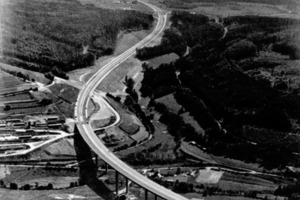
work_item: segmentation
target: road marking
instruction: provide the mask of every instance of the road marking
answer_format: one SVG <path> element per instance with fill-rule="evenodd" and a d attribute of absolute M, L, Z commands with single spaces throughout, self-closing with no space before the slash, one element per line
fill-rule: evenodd
<path fill-rule="evenodd" d="M 90 72 L 91 71 L 87 72 L 81 75 L 79 79 L 82 83 L 84 81 L 81 79 L 85 78 L 83 77 L 90 73 Z"/>

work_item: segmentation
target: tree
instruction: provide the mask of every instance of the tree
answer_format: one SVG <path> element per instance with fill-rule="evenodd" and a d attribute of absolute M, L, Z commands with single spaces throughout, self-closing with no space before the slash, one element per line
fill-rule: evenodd
<path fill-rule="evenodd" d="M 10 183 L 10 189 L 18 189 L 18 185 L 15 183 Z"/>
<path fill-rule="evenodd" d="M 11 105 L 7 104 L 6 104 L 4 108 L 4 111 L 7 111 L 11 109 L 13 107 Z"/>
<path fill-rule="evenodd" d="M 181 174 L 181 169 L 182 168 L 178 167 L 176 173 L 177 175 Z"/>
<path fill-rule="evenodd" d="M 43 98 L 39 103 L 42 105 L 46 106 L 52 103 L 52 100 L 51 99 Z"/>
<path fill-rule="evenodd" d="M 50 182 L 47 186 L 48 191 L 49 190 L 52 190 L 53 188 L 53 186 Z"/>
<path fill-rule="evenodd" d="M 203 192 L 202 196 L 205 197 L 208 195 L 207 189 L 206 188 Z"/>
<path fill-rule="evenodd" d="M 23 189 L 26 190 L 30 190 L 30 186 L 31 185 L 27 184 L 23 186 Z"/>
<path fill-rule="evenodd" d="M 231 59 L 238 60 L 250 57 L 255 57 L 257 54 L 257 49 L 256 45 L 255 45 L 251 42 L 247 40 L 240 40 L 229 47 L 227 48 L 226 53 L 226 54 L 230 60 Z"/>

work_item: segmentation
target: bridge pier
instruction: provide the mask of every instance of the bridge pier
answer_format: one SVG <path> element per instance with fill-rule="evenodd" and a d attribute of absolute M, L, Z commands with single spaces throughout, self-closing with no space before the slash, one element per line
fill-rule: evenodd
<path fill-rule="evenodd" d="M 108 172 L 108 165 L 109 164 L 105 163 L 105 174 L 109 173 Z"/>
<path fill-rule="evenodd" d="M 126 178 L 126 194 L 130 193 L 129 192 L 129 181 L 127 177 Z"/>
<path fill-rule="evenodd" d="M 119 179 L 119 175 L 118 171 L 115 171 L 115 180 L 116 184 L 115 182 L 116 186 L 116 195 L 118 195 L 119 187 L 118 188 Z"/>
<path fill-rule="evenodd" d="M 97 172 L 98 170 L 98 166 L 99 168 L 98 161 L 98 155 L 96 153 L 95 158 L 95 162 Z"/>
<path fill-rule="evenodd" d="M 154 197 L 154 200 L 157 200 L 158 198 L 156 194 Z"/>
<path fill-rule="evenodd" d="M 145 189 L 145 200 L 148 200 L 148 191 L 149 190 Z"/>

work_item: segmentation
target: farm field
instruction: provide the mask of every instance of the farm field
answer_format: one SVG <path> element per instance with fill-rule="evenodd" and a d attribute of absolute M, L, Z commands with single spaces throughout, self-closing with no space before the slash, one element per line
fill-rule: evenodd
<path fill-rule="evenodd" d="M 159 67 L 162 64 L 166 64 L 174 61 L 178 59 L 180 57 L 177 54 L 173 53 L 169 54 L 168 54 L 153 58 L 147 61 L 148 63 L 149 61 L 149 65 L 155 69 Z"/>
<path fill-rule="evenodd" d="M 49 109 L 53 109 L 52 106 L 44 106 L 39 104 L 37 99 L 34 98 L 30 89 L 37 88 L 39 85 L 34 82 L 24 81 L 17 77 L 7 73 L 3 71 L 0 71 L 0 78 L 1 76 L 0 83 L 0 111 L 2 119 L 8 116 L 12 116 L 21 115 L 25 116 L 29 114 L 46 113 Z M 6 104 L 10 106 L 10 109 L 5 109 Z"/>
<path fill-rule="evenodd" d="M 30 79 L 34 79 L 35 81 L 40 83 L 43 84 L 47 85 L 48 84 L 50 80 L 46 78 L 45 77 L 43 73 L 33 71 L 24 69 L 22 68 L 11 65 L 10 65 L 0 62 L 0 68 L 2 68 L 4 70 L 15 71 L 23 73 L 24 75 L 28 75 Z"/>
<path fill-rule="evenodd" d="M 226 17 L 230 16 L 247 15 L 275 16 L 283 17 L 296 18 L 300 18 L 299 7 L 299 3 L 294 5 L 286 2 L 288 1 L 277 1 L 277 2 L 265 0 L 261 1 L 255 1 L 233 0 L 227 1 L 213 0 L 215 1 L 201 0 L 189 1 L 167 0 L 162 3 L 162 1 L 156 0 L 151 0 L 151 2 L 167 10 L 182 10 L 207 15 L 212 17 L 219 16 Z"/>
<path fill-rule="evenodd" d="M 174 97 L 174 94 L 169 94 L 164 96 L 163 96 L 156 99 L 155 98 L 155 102 L 157 102 L 163 104 L 167 107 L 169 111 L 175 114 L 179 114 L 178 113 L 182 107 L 182 106 L 178 104 Z"/>
<path fill-rule="evenodd" d="M 127 0 L 123 2 L 121 2 L 117 0 L 103 0 L 99 1 L 93 0 L 78 0 L 83 4 L 92 4 L 96 6 L 97 7 L 109 9 L 113 9 L 130 10 L 135 10 L 147 13 L 153 11 L 149 9 L 149 8 L 138 2 L 136 4 L 132 4 L 131 2 Z"/>
<path fill-rule="evenodd" d="M 191 9 L 192 12 L 195 12 L 208 15 L 216 16 L 216 15 L 225 17 L 229 16 L 246 15 L 255 15 L 272 16 L 291 17 L 298 18 L 300 17 L 299 13 L 291 14 L 289 9 L 287 9 L 286 5 L 272 5 L 268 4 L 252 3 L 244 3 L 240 2 L 234 3 L 227 2 L 229 3 L 200 3 L 195 5 L 196 8 Z"/>
<path fill-rule="evenodd" d="M 88 200 L 104 200 L 91 190 L 89 187 L 85 186 L 80 186 L 80 187 L 58 190 L 46 190 L 36 191 L 38 190 L 30 191 L 11 190 L 7 189 L 0 189 L 0 197 L 7 200 L 14 200 L 18 199 L 27 200 L 40 200 L 42 196 L 44 200 L 52 200 L 56 198 L 62 198 L 62 199 L 71 197 L 84 198 Z"/>
<path fill-rule="evenodd" d="M 28 87 L 30 86 L 29 84 L 25 82 L 20 80 L 20 78 L 18 78 L 5 72 L 1 70 L 0 73 L 0 83 L 1 93 L 3 96 L 3 93 L 7 93 L 9 91 L 3 92 L 3 90 L 11 90 L 11 92 L 18 91 L 18 88 L 24 86 L 24 85 Z"/>
<path fill-rule="evenodd" d="M 237 175 L 225 172 L 218 183 L 217 186 L 225 190 L 229 190 L 233 188 L 237 191 L 249 191 L 254 190 L 267 192 L 269 193 L 277 189 L 278 186 L 274 183 L 265 179 L 259 178 L 253 176 L 249 176 Z"/>

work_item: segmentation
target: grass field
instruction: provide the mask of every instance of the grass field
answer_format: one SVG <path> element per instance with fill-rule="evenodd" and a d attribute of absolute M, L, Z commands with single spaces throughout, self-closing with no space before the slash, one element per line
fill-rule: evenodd
<path fill-rule="evenodd" d="M 57 160 L 72 159 L 76 160 L 76 153 L 74 149 L 73 143 L 73 139 L 71 138 L 64 138 L 54 143 L 47 145 L 44 147 L 34 152 L 30 153 L 30 154 L 28 157 L 29 160 L 41 160 L 39 159 L 46 160 L 57 159 Z"/>
<path fill-rule="evenodd" d="M 159 67 L 162 63 L 163 64 L 169 63 L 178 59 L 180 57 L 177 54 L 173 53 L 169 54 L 163 55 L 162 56 L 156 57 L 147 61 L 148 63 L 149 61 L 149 65 L 155 69 Z"/>
<path fill-rule="evenodd" d="M 66 139 L 63 139 L 50 145 L 46 148 L 44 150 L 46 154 L 51 155 L 54 157 L 65 156 L 71 156 L 75 157 L 76 155 L 76 153 L 74 149 L 74 144 L 73 139 L 69 138 L 64 138 Z"/>
<path fill-rule="evenodd" d="M 278 188 L 278 185 L 275 184 L 271 181 L 264 179 L 252 176 L 240 175 L 225 172 L 224 174 L 218 183 L 217 186 L 225 190 L 229 190 L 233 188 L 237 191 L 248 191 L 255 190 L 259 191 L 272 192 Z"/>
<path fill-rule="evenodd" d="M 116 121 L 112 118 L 106 118 L 104 119 L 93 119 L 91 123 L 91 127 L 94 129 L 98 129 L 102 128 L 111 124 L 111 122 Z"/>
<path fill-rule="evenodd" d="M 4 189 L 0 189 L 0 197 L 1 199 L 10 200 L 14 200 L 18 199 L 23 200 L 42 200 L 40 199 L 46 200 L 61 199 L 65 199 L 77 197 L 77 199 L 84 198 L 87 200 L 104 200 L 91 190 L 89 187 L 85 186 L 82 186 L 74 188 L 52 191 L 54 190 L 32 191 L 24 191 L 14 190 Z"/>
<path fill-rule="evenodd" d="M 202 3 L 196 4 L 195 8 L 191 9 L 192 12 L 195 12 L 208 15 L 215 16 L 222 16 L 224 17 L 238 15 L 255 15 L 272 16 L 293 17 L 300 17 L 300 15 L 298 14 L 291 14 L 287 8 L 286 5 L 275 5 L 256 3 L 244 3 L 240 2 L 234 3 L 226 2 L 228 3 Z"/>
<path fill-rule="evenodd" d="M 129 1 L 125 1 L 124 3 L 117 0 L 103 0 L 99 1 L 95 0 L 78 0 L 83 4 L 92 4 L 96 6 L 97 7 L 111 9 L 116 9 L 127 10 L 125 9 L 132 10 L 136 10 L 147 13 L 152 11 L 152 10 L 144 5 L 138 2 L 136 3 L 138 4 L 133 4 Z"/>
<path fill-rule="evenodd" d="M 195 119 L 191 116 L 189 112 L 187 112 L 182 114 L 181 115 L 181 116 L 183 120 L 186 124 L 190 124 L 195 130 L 198 134 L 204 135 L 205 133 L 205 131 L 203 129 Z"/>
<path fill-rule="evenodd" d="M 98 89 L 102 91 L 113 93 L 116 92 L 122 92 L 125 86 L 124 86 L 123 82 L 126 75 L 129 77 L 133 77 L 136 73 L 141 71 L 142 70 L 141 66 L 141 62 L 136 59 L 132 58 L 130 58 L 124 62 L 117 68 L 110 73 L 110 75 L 105 78 L 102 83 L 97 89 Z"/>
<path fill-rule="evenodd" d="M 299 7 L 299 3 L 296 1 L 295 5 L 290 4 L 286 1 L 277 1 L 277 2 L 265 0 L 263 1 L 232 0 L 228 1 L 224 1 L 216 0 L 212 1 L 204 0 L 186 1 L 166 0 L 168 1 L 151 0 L 151 2 L 167 10 L 183 10 L 208 15 L 212 17 L 219 16 L 225 17 L 229 16 L 238 15 L 251 15 L 274 16 L 300 18 Z"/>
<path fill-rule="evenodd" d="M 16 183 L 20 186 L 30 183 L 34 185 L 35 182 L 42 183 L 38 185 L 48 185 L 48 183 L 52 183 L 54 187 L 58 188 L 62 187 L 63 184 L 65 186 L 63 187 L 68 187 L 70 183 L 70 180 L 75 181 L 73 180 L 78 179 L 78 171 L 76 170 L 54 169 L 50 169 L 38 168 L 30 167 L 26 168 L 22 167 L 9 167 L 10 173 L 6 175 L 6 177 L 2 179 L 6 185 L 9 185 L 9 183 Z M 61 179 L 61 181 L 57 180 Z"/>
<path fill-rule="evenodd" d="M 207 153 L 197 147 L 193 145 L 191 145 L 186 142 L 182 142 L 181 147 L 181 149 L 185 151 L 191 156 L 209 163 L 217 163 L 221 165 L 239 168 L 253 170 L 261 172 L 263 171 L 263 168 L 258 165 L 259 164 L 251 163 L 246 163 L 242 161 L 237 160 L 223 157 L 219 156 L 215 156 Z"/>
<path fill-rule="evenodd" d="M 39 99 L 35 98 L 32 91 L 24 91 L 29 89 L 38 87 L 38 84 L 35 82 L 25 82 L 19 78 L 0 70 L 0 108 L 1 118 L 9 117 L 9 116 L 13 117 L 17 115 L 23 115 L 23 117 L 30 114 L 44 113 L 45 115 L 49 109 L 54 110 L 53 106 L 49 105 L 50 106 L 44 106 L 39 104 Z M 13 67 L 11 68 L 6 65 L 1 65 L 4 69 L 14 70 L 17 69 Z M 7 110 L 3 110 L 5 105 L 10 105 L 11 109 Z M 31 76 L 35 78 L 35 75 Z M 37 93 L 39 92 L 34 92 Z"/>
<path fill-rule="evenodd" d="M 34 79 L 34 80 L 43 84 L 47 84 L 49 83 L 49 79 L 45 78 L 44 74 L 43 73 L 35 72 L 30 70 L 22 69 L 22 68 L 11 65 L 6 64 L 4 63 L 0 63 L 0 67 L 4 69 L 5 70 L 10 70 L 20 72 L 26 75 L 29 75 L 30 79 Z"/>
<path fill-rule="evenodd" d="M 156 102 L 164 104 L 168 109 L 171 112 L 175 114 L 178 114 L 179 110 L 183 107 L 181 105 L 177 103 L 176 99 L 174 98 L 174 94 L 171 94 L 155 99 Z"/>
<path fill-rule="evenodd" d="M 125 51 L 136 44 L 150 34 L 153 29 L 149 29 L 151 30 L 143 30 L 131 32 L 125 32 L 127 31 L 122 32 L 118 35 L 118 39 L 116 45 L 116 47 L 114 51 L 114 55 L 118 55 Z"/>

